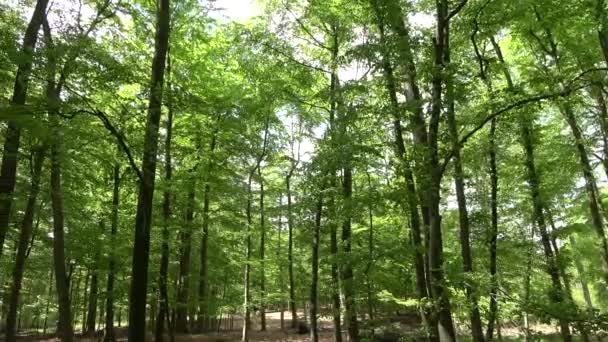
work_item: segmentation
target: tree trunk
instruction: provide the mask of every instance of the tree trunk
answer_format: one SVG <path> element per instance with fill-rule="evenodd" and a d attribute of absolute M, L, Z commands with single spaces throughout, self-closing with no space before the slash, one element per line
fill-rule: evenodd
<path fill-rule="evenodd" d="M 9 307 L 6 319 L 6 341 L 12 342 L 16 339 L 15 332 L 17 311 L 25 266 L 26 254 L 32 233 L 33 223 L 35 208 L 40 187 L 40 181 L 44 159 L 47 149 L 47 145 L 42 145 L 34 148 L 32 152 L 33 156 L 33 162 L 31 166 L 31 183 L 18 241 L 18 247 L 12 274 L 12 280 L 11 293 L 9 301 Z"/>
<path fill-rule="evenodd" d="M 116 255 L 115 250 L 113 247 L 117 240 L 118 219 L 120 176 L 120 165 L 116 163 L 113 169 L 113 189 L 112 202 L 111 225 L 110 240 L 108 274 L 106 292 L 106 309 L 105 330 L 103 340 L 103 342 L 114 342 L 116 339 L 114 331 L 114 286 L 116 267 Z"/>
<path fill-rule="evenodd" d="M 172 162 L 172 156 L 173 108 L 171 100 L 171 85 L 170 81 L 171 71 L 171 61 L 170 54 L 168 53 L 167 73 L 169 81 L 168 84 L 168 107 L 169 109 L 166 123 L 165 154 L 165 181 L 167 184 L 163 193 L 163 223 L 161 257 L 158 283 L 160 296 L 159 301 L 158 315 L 156 319 L 155 334 L 155 342 L 162 342 L 164 333 L 165 321 L 170 322 L 169 315 L 168 280 L 170 227 L 172 214 L 171 200 Z M 172 334 L 171 324 L 166 324 L 171 334 Z"/>
<path fill-rule="evenodd" d="M 543 212 L 544 206 L 540 191 L 540 179 L 536 171 L 534 152 L 534 140 L 532 127 L 532 122 L 521 113 L 519 120 L 520 132 L 525 155 L 526 180 L 530 189 L 533 205 L 533 220 L 536 224 L 540 232 L 543 249 L 547 265 L 546 270 L 550 277 L 552 282 L 552 290 L 550 294 L 550 299 L 555 303 L 560 303 L 564 300 L 560 281 L 559 272 L 550 241 Z M 492 36 L 491 42 L 502 68 L 507 82 L 508 88 L 511 92 L 515 92 L 515 88 L 511 77 L 501 51 L 500 47 Z M 564 341 L 571 341 L 572 338 L 568 324 L 563 318 L 559 320 L 561 334 Z"/>
<path fill-rule="evenodd" d="M 351 219 L 352 211 L 352 170 L 349 163 L 343 168 L 343 193 L 346 211 L 343 215 L 346 217 L 343 222 L 342 227 L 342 241 L 343 251 L 346 260 L 342 265 L 342 269 L 340 273 L 344 294 L 344 302 L 346 322 L 347 323 L 348 341 L 355 342 L 359 342 L 359 333 L 356 307 L 354 283 L 354 276 L 352 262 L 350 259 L 352 239 Z"/>
<path fill-rule="evenodd" d="M 181 246 L 180 251 L 179 267 L 178 290 L 176 308 L 176 319 L 175 323 L 176 327 L 176 332 L 181 333 L 187 333 L 188 329 L 187 314 L 189 298 L 189 285 L 190 263 L 191 247 L 195 200 L 195 182 L 193 181 L 187 196 L 186 222 L 180 233 L 180 242 Z"/>
<path fill-rule="evenodd" d="M 574 263 L 577 271 L 580 284 L 582 289 L 585 302 L 588 312 L 593 313 L 594 309 L 589 288 L 587 282 L 584 277 L 586 273 L 585 272 L 583 264 L 578 256 L 574 256 Z M 573 235 L 570 235 L 569 239 L 571 247 L 574 249 L 576 245 L 576 241 Z"/>
<path fill-rule="evenodd" d="M 145 341 L 147 287 L 148 283 L 148 270 L 153 197 L 155 181 L 156 163 L 156 157 L 158 146 L 158 138 L 164 80 L 165 62 L 168 48 L 170 13 L 169 0 L 158 0 L 157 24 L 155 40 L 155 51 L 152 66 L 148 112 L 145 131 L 143 159 L 141 171 L 142 179 L 140 179 L 137 212 L 135 222 L 135 231 L 132 264 L 132 277 L 130 290 L 129 317 L 129 331 L 128 335 L 130 341 Z"/>
<path fill-rule="evenodd" d="M 424 260 L 425 258 L 423 252 L 424 248 L 421 236 L 421 222 L 418 207 L 418 196 L 412 170 L 405 146 L 400 118 L 402 117 L 400 106 L 397 97 L 397 88 L 393 70 L 389 57 L 390 55 L 386 43 L 383 12 L 378 0 L 372 0 L 377 19 L 377 25 L 380 32 L 380 41 L 383 59 L 382 62 L 386 85 L 392 107 L 393 121 L 393 131 L 395 142 L 395 154 L 399 162 L 398 173 L 404 178 L 407 190 L 406 196 L 412 239 L 412 246 L 414 250 L 414 263 L 416 278 L 417 297 L 420 301 L 428 297 Z M 437 337 L 436 324 L 429 322 L 430 314 L 429 310 L 421 309 L 420 311 L 422 320 L 427 328 L 427 335 Z M 417 86 L 413 86 L 416 91 L 411 91 L 410 96 L 414 98 L 414 93 L 418 93 Z M 413 102 L 413 98 L 407 100 Z"/>
<path fill-rule="evenodd" d="M 373 324 L 374 319 L 373 292 L 372 291 L 373 286 L 372 283 L 371 272 L 374 261 L 374 234 L 373 211 L 373 203 L 374 199 L 370 173 L 366 169 L 366 173 L 368 182 L 368 214 L 369 220 L 368 243 L 368 260 L 365 271 L 366 278 L 367 300 L 367 312 L 369 321 Z M 372 326 L 371 333 L 373 338 L 374 332 L 373 325 Z"/>
<path fill-rule="evenodd" d="M 471 251 L 470 232 L 470 225 L 465 192 L 464 174 L 461 157 L 461 149 L 455 113 L 454 84 L 454 77 L 448 72 L 445 77 L 446 91 L 446 99 L 447 107 L 446 114 L 453 155 L 452 159 L 454 167 L 454 179 L 459 216 L 460 234 L 461 254 L 463 261 L 463 269 L 465 281 L 465 290 L 469 307 L 469 316 L 471 324 L 471 335 L 474 342 L 484 342 L 484 337 L 476 292 L 476 285 L 472 277 L 473 271 L 473 259 Z M 444 59 L 444 63 L 450 64 L 449 25 L 446 25 Z"/>
<path fill-rule="evenodd" d="M 606 13 L 605 4 L 605 0 L 596 0 L 596 17 L 598 21 L 599 27 L 598 33 L 598 37 L 600 45 L 607 67 L 608 65 L 608 16 Z"/>
<path fill-rule="evenodd" d="M 264 181 L 262 173 L 262 168 L 258 167 L 258 172 L 260 187 L 260 229 L 261 233 L 260 238 L 260 269 L 261 273 L 260 286 L 260 304 L 259 308 L 260 314 L 260 331 L 266 331 L 266 319 L 265 306 L 266 288 L 265 281 L 266 283 L 265 274 L 265 237 L 266 233 L 265 231 L 264 192 Z"/>
<path fill-rule="evenodd" d="M 288 234 L 288 266 L 289 288 L 289 307 L 292 316 L 291 323 L 291 328 L 296 328 L 297 324 L 297 311 L 295 297 L 295 291 L 293 269 L 293 227 L 292 200 L 291 181 L 291 177 L 296 168 L 293 164 L 286 178 L 287 204 L 287 212 Z"/>
<path fill-rule="evenodd" d="M 0 169 L 0 257 L 1 257 L 4 244 L 9 225 L 10 215 L 13 199 L 13 194 L 15 186 L 21 130 L 15 120 L 9 120 L 3 149 L 2 162 Z M 33 14 L 24 34 L 23 43 L 21 50 L 24 56 L 20 60 L 18 67 L 11 101 L 11 105 L 18 108 L 25 105 L 34 50 L 38 37 L 38 31 L 46 15 L 46 8 L 49 0 L 37 0 Z"/>
<path fill-rule="evenodd" d="M 560 108 L 571 130 L 579 157 L 579 161 L 582 169 L 583 176 L 585 180 L 585 187 L 587 194 L 589 203 L 589 207 L 592 219 L 592 223 L 598 238 L 603 259 L 603 274 L 606 284 L 608 284 L 608 240 L 605 234 L 604 220 L 599 201 L 597 185 L 591 164 L 587 152 L 581 130 L 577 122 L 571 106 L 568 102 L 563 102 Z"/>
<path fill-rule="evenodd" d="M 608 178 L 608 110 L 604 96 L 602 90 L 601 85 L 597 86 L 592 86 L 591 92 L 596 102 L 598 114 L 598 120 L 600 124 L 602 140 L 603 157 L 601 161 L 606 175 Z"/>
<path fill-rule="evenodd" d="M 319 245 L 321 224 L 323 204 L 323 189 L 322 187 L 316 207 L 315 218 L 315 222 L 313 227 L 312 242 L 311 270 L 312 274 L 310 293 L 310 326 L 311 334 L 310 336 L 311 342 L 319 342 L 318 327 L 318 287 L 319 265 Z"/>
<path fill-rule="evenodd" d="M 198 316 L 197 314 L 198 324 L 199 331 L 204 331 L 204 324 L 208 311 L 207 299 L 208 295 L 208 259 L 209 221 L 210 191 L 211 189 L 209 177 L 207 177 L 205 184 L 203 193 L 202 234 L 201 242 L 199 286 L 198 291 L 199 299 Z M 207 176 L 211 172 L 214 164 L 212 160 L 216 145 L 217 139 L 217 133 L 219 129 L 219 125 L 213 133 L 210 146 L 210 160 L 206 170 Z M 218 118 L 218 125 L 219 123 L 219 116 Z"/>
<path fill-rule="evenodd" d="M 48 321 L 50 305 L 52 298 L 53 278 L 54 274 L 54 270 L 51 266 L 51 268 L 49 272 L 49 277 L 48 288 L 47 299 L 45 309 L 44 321 L 43 325 L 43 329 L 42 336 L 46 335 L 48 325 Z M 10 341 L 7 338 L 7 342 Z"/>
<path fill-rule="evenodd" d="M 88 303 L 87 324 L 86 334 L 93 336 L 96 330 L 97 307 L 98 295 L 98 272 L 95 268 L 92 272 L 89 299 Z"/>
<path fill-rule="evenodd" d="M 494 329 L 496 321 L 498 309 L 498 298 L 497 257 L 498 216 L 498 202 L 497 198 L 498 192 L 498 177 L 496 152 L 496 119 L 493 119 L 491 123 L 489 142 L 490 171 L 491 193 L 490 203 L 491 207 L 491 225 L 489 245 L 489 250 L 490 258 L 489 267 L 491 279 L 490 300 L 486 338 L 489 342 L 493 340 Z"/>
<path fill-rule="evenodd" d="M 249 330 L 251 326 L 251 304 L 250 281 L 251 269 L 250 265 L 251 259 L 251 230 L 253 223 L 251 210 L 253 198 L 252 191 L 252 185 L 253 177 L 258 169 L 259 170 L 262 162 L 265 156 L 268 142 L 269 132 L 269 117 L 267 117 L 265 121 L 263 144 L 261 152 L 257 157 L 256 163 L 249 173 L 248 180 L 246 215 L 247 219 L 246 236 L 246 249 L 245 272 L 245 278 L 244 311 L 245 311 L 242 335 L 242 342 L 249 342 Z"/>
<path fill-rule="evenodd" d="M 456 341 L 456 334 L 452 318 L 450 301 L 447 292 L 444 287 L 445 281 L 443 271 L 443 250 L 441 224 L 441 215 L 439 207 L 442 173 L 438 151 L 439 126 L 443 104 L 442 97 L 445 67 L 444 63 L 445 49 L 450 47 L 446 43 L 448 22 L 447 18 L 448 10 L 448 4 L 446 0 L 438 0 L 437 5 L 437 24 L 434 51 L 434 69 L 432 79 L 432 98 L 428 137 L 428 171 L 430 178 L 427 194 L 429 221 L 429 272 L 432 297 L 435 301 L 435 310 L 437 315 L 439 340 L 449 342 Z"/>
<path fill-rule="evenodd" d="M 82 309 L 82 319 L 81 323 L 82 325 L 81 332 L 84 336 L 87 330 L 87 315 L 88 295 L 88 291 L 90 275 L 91 274 L 87 273 L 85 278 L 85 282 L 83 298 Z"/>
<path fill-rule="evenodd" d="M 252 195 L 251 184 L 254 171 L 249 174 L 247 193 L 248 198 L 247 199 L 246 215 L 247 219 L 246 234 L 246 246 L 244 282 L 244 312 L 242 336 L 242 342 L 249 342 L 249 331 L 251 326 L 250 311 L 251 299 L 250 284 L 251 264 L 250 266 L 251 254 L 251 233 L 252 219 L 251 215 Z"/>
<path fill-rule="evenodd" d="M 73 342 L 73 337 L 72 318 L 69 293 L 69 281 L 66 269 L 66 265 L 64 235 L 64 220 L 63 197 L 61 179 L 60 138 L 56 121 L 54 127 L 53 141 L 51 143 L 51 195 L 53 218 L 53 255 L 58 304 L 59 308 L 59 334 L 63 342 Z"/>
<path fill-rule="evenodd" d="M 283 263 L 281 262 L 282 250 L 282 239 L 281 235 L 283 228 L 283 194 L 279 192 L 279 203 L 278 226 L 278 238 L 276 254 L 276 258 L 278 265 L 278 275 L 279 291 L 281 295 L 285 295 L 286 291 L 284 283 L 284 272 Z M 280 330 L 283 331 L 285 330 L 284 312 L 285 310 L 284 303 L 285 301 L 281 299 L 279 302 Z"/>
<path fill-rule="evenodd" d="M 564 301 L 558 266 L 552 249 L 543 211 L 544 207 L 540 192 L 540 181 L 536 171 L 534 157 L 533 133 L 529 122 L 522 122 L 526 120 L 525 118 L 521 123 L 522 140 L 526 156 L 525 163 L 527 174 L 527 182 L 530 188 L 533 204 L 533 217 L 539 229 L 543 248 L 547 265 L 547 270 L 552 282 L 552 290 L 550 294 L 551 300 L 555 303 L 561 303 Z M 568 324 L 564 319 L 560 319 L 560 326 L 562 337 L 566 342 L 572 340 Z"/>

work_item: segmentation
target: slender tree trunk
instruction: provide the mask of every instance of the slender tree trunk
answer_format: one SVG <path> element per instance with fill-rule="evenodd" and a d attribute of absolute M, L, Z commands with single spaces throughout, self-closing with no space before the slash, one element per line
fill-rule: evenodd
<path fill-rule="evenodd" d="M 493 340 L 494 328 L 497 320 L 498 304 L 497 254 L 498 219 L 498 179 L 497 162 L 496 139 L 496 119 L 492 119 L 489 138 L 490 149 L 489 147 L 491 194 L 490 202 L 491 208 L 491 227 L 489 243 L 489 249 L 490 259 L 489 266 L 491 279 L 490 300 L 486 338 L 489 342 Z"/>
<path fill-rule="evenodd" d="M 59 329 L 62 342 L 73 342 L 73 337 L 72 318 L 69 293 L 69 282 L 66 267 L 65 247 L 64 238 L 64 219 L 63 196 L 61 180 L 60 139 L 58 128 L 54 126 L 54 141 L 51 142 L 51 177 L 50 181 L 53 218 L 53 255 L 59 312 Z M 53 125 L 58 126 L 57 121 Z"/>
<path fill-rule="evenodd" d="M 208 259 L 209 221 L 210 191 L 211 189 L 209 177 L 207 177 L 204 188 L 203 195 L 203 209 L 202 236 L 201 241 L 199 287 L 198 289 L 199 303 L 197 319 L 198 319 L 198 327 L 200 331 L 204 330 L 204 324 L 208 311 L 207 299 L 208 295 Z M 210 146 L 210 160 L 208 165 L 206 174 L 210 174 L 213 168 L 214 163 L 212 159 L 215 150 L 219 125 L 213 133 Z"/>
<path fill-rule="evenodd" d="M 312 244 L 311 268 L 312 275 L 310 291 L 310 323 L 311 333 L 310 338 L 311 342 L 319 342 L 318 327 L 318 288 L 319 266 L 319 245 L 321 224 L 323 205 L 323 189 L 322 187 L 317 203 L 315 215 L 315 222 L 313 227 Z"/>
<path fill-rule="evenodd" d="M 186 213 L 186 222 L 180 233 L 181 241 L 179 267 L 178 290 L 178 295 L 176 306 L 176 319 L 175 323 L 176 327 L 176 332 L 181 333 L 187 333 L 188 329 L 187 314 L 189 298 L 189 285 L 190 263 L 191 246 L 194 214 L 195 198 L 195 182 L 193 181 L 188 193 Z"/>
<path fill-rule="evenodd" d="M 551 279 L 552 285 L 552 289 L 550 295 L 551 300 L 555 303 L 560 303 L 564 301 L 562 288 L 560 280 L 559 271 L 551 245 L 543 212 L 544 206 L 540 191 L 540 179 L 536 171 L 534 152 L 534 139 L 532 127 L 532 122 L 522 114 L 520 114 L 519 122 L 520 130 L 525 156 L 526 179 L 530 189 L 533 205 L 533 220 L 539 230 L 544 253 L 547 265 L 546 269 Z M 507 81 L 508 88 L 511 92 L 515 92 L 515 88 L 511 77 L 501 51 L 500 47 L 492 36 L 491 42 L 501 65 Z M 570 333 L 568 322 L 563 319 L 559 320 L 561 334 L 564 341 L 571 341 L 572 337 Z"/>
<path fill-rule="evenodd" d="M 88 303 L 87 326 L 86 333 L 88 335 L 94 335 L 96 328 L 97 309 L 98 293 L 98 273 L 95 268 L 92 272 L 90 290 L 89 298 Z"/>
<path fill-rule="evenodd" d="M 597 235 L 601 250 L 603 261 L 603 274 L 606 284 L 608 284 L 608 240 L 605 233 L 604 217 L 599 204 L 599 195 L 595 178 L 593 171 L 587 152 L 581 130 L 578 124 L 574 113 L 571 106 L 568 102 L 563 102 L 561 106 L 562 113 L 565 117 L 567 122 L 571 129 L 577 151 L 579 155 L 579 160 L 582 170 L 583 176 L 585 180 L 585 188 L 587 193 L 592 221 L 593 226 Z"/>
<path fill-rule="evenodd" d="M 203 199 L 203 211 L 202 234 L 201 244 L 200 267 L 200 280 L 198 292 L 199 296 L 198 325 L 200 331 L 204 331 L 204 322 L 208 312 L 207 300 L 208 272 L 208 260 L 207 256 L 208 252 L 209 218 L 210 192 L 210 186 L 208 181 L 204 188 Z"/>
<path fill-rule="evenodd" d="M 130 290 L 129 317 L 129 341 L 144 341 L 145 337 L 147 288 L 148 282 L 148 270 L 153 197 L 155 181 L 156 163 L 156 157 L 158 146 L 158 138 L 162 99 L 165 67 L 165 61 L 168 49 L 170 13 L 169 0 L 157 0 L 158 6 L 155 42 L 155 51 L 152 66 L 148 112 L 148 116 L 145 130 L 143 158 L 137 208 L 132 264 L 132 277 Z"/>
<path fill-rule="evenodd" d="M 113 185 L 112 206 L 111 221 L 110 242 L 108 254 L 109 254 L 108 274 L 106 292 L 106 311 L 105 330 L 103 340 L 103 342 L 114 342 L 116 339 L 114 331 L 114 286 L 116 267 L 116 253 L 113 247 L 117 241 L 118 217 L 120 181 L 120 165 L 116 163 L 113 169 Z"/>
<path fill-rule="evenodd" d="M 373 326 L 374 316 L 373 295 L 372 290 L 373 285 L 372 284 L 371 272 L 374 261 L 374 234 L 373 211 L 373 203 L 374 199 L 370 173 L 366 169 L 366 173 L 368 182 L 368 214 L 369 220 L 368 243 L 368 260 L 365 271 L 366 278 L 367 300 L 367 308 L 368 318 L 372 325 L 371 334 L 373 338 L 374 332 Z"/>
<path fill-rule="evenodd" d="M 560 303 L 564 301 L 558 266 L 552 249 L 543 211 L 544 207 L 540 192 L 540 181 L 536 171 L 534 157 L 534 145 L 533 141 L 532 130 L 529 122 L 520 123 L 522 131 L 522 139 L 526 156 L 525 163 L 527 174 L 527 181 L 530 188 L 533 204 L 533 217 L 539 229 L 542 244 L 547 264 L 547 270 L 552 282 L 552 290 L 550 294 L 551 300 L 556 303 Z M 559 319 L 562 338 L 567 342 L 572 340 L 568 323 L 563 319 Z"/>
<path fill-rule="evenodd" d="M 342 342 L 341 310 L 340 285 L 340 278 L 338 257 L 339 257 L 337 224 L 330 219 L 330 250 L 332 263 L 331 268 L 332 290 L 331 294 L 332 298 L 332 310 L 334 331 L 333 342 Z M 338 89 L 338 77 L 337 68 L 338 46 L 337 35 L 334 35 L 332 44 L 332 70 L 330 78 L 330 94 L 331 98 L 330 109 L 330 135 L 332 146 L 337 144 L 336 139 L 336 122 L 338 103 L 337 97 Z M 330 217 L 337 217 L 337 206 L 335 202 L 334 194 L 329 200 Z M 330 170 L 330 185 L 332 189 L 336 189 L 337 185 L 336 167 Z"/>
<path fill-rule="evenodd" d="M 437 5 L 437 24 L 434 51 L 434 69 L 432 79 L 432 98 L 428 137 L 428 171 L 430 175 L 430 180 L 427 195 L 430 231 L 429 236 L 429 272 L 432 297 L 435 301 L 435 309 L 437 317 L 439 337 L 441 341 L 451 342 L 456 341 L 456 334 L 452 318 L 449 296 L 444 286 L 445 282 L 443 271 L 443 250 L 441 224 L 441 215 L 439 207 L 442 173 L 438 152 L 439 126 L 443 104 L 442 96 L 443 88 L 445 67 L 444 63 L 445 49 L 449 47 L 447 40 L 447 28 L 449 24 L 447 19 L 448 11 L 448 0 L 438 0 Z"/>
<path fill-rule="evenodd" d="M 400 163 L 398 171 L 405 180 L 407 191 L 407 207 L 409 211 L 409 218 L 411 230 L 412 242 L 412 246 L 414 250 L 414 263 L 416 278 L 416 286 L 418 299 L 422 300 L 428 296 L 423 252 L 424 248 L 421 236 L 421 222 L 418 207 L 418 196 L 414 179 L 404 142 L 401 123 L 401 111 L 397 96 L 397 88 L 393 70 L 386 45 L 385 31 L 383 19 L 387 9 L 381 8 L 378 0 L 372 0 L 372 4 L 375 10 L 380 34 L 380 41 L 383 57 L 382 63 L 386 82 L 386 86 L 389 96 L 392 108 L 393 118 L 393 131 L 395 142 L 395 155 Z M 421 317 L 428 330 L 427 333 L 431 336 L 437 336 L 436 325 L 428 321 L 430 314 L 429 310 L 420 309 Z M 417 86 L 413 86 L 416 91 L 411 92 L 409 101 L 413 101 L 414 93 L 418 93 Z"/>
<path fill-rule="evenodd" d="M 159 273 L 159 292 L 160 296 L 159 301 L 158 315 L 156 319 L 155 334 L 155 342 L 162 342 L 164 333 L 165 321 L 170 322 L 169 316 L 168 279 L 169 253 L 169 247 L 170 229 L 172 213 L 171 199 L 172 195 L 171 189 L 172 173 L 172 148 L 173 116 L 173 108 L 170 95 L 169 95 L 168 106 L 169 110 L 166 122 L 165 155 L 165 181 L 167 185 L 163 193 L 163 224 L 161 254 L 160 268 Z M 169 52 L 168 55 L 167 72 L 169 81 L 168 84 L 168 93 L 171 94 L 171 85 L 170 81 L 171 71 L 171 60 Z M 172 331 L 171 324 L 166 325 L 172 337 Z"/>
<path fill-rule="evenodd" d="M 87 330 L 87 315 L 88 295 L 88 291 L 90 275 L 91 274 L 87 273 L 85 279 L 84 293 L 82 307 L 82 320 L 81 324 L 82 324 L 81 332 L 84 336 Z"/>
<path fill-rule="evenodd" d="M 242 342 L 249 342 L 249 332 L 251 325 L 251 304 L 250 281 L 251 269 L 250 265 L 251 259 L 251 230 L 253 223 L 251 210 L 253 198 L 252 191 L 252 185 L 253 177 L 260 168 L 263 160 L 265 156 L 268 142 L 269 132 L 269 118 L 267 117 L 265 122 L 263 144 L 261 152 L 257 157 L 256 163 L 249 173 L 248 180 L 246 215 L 247 219 L 246 236 L 246 251 L 245 270 L 244 319 L 242 335 Z"/>
<path fill-rule="evenodd" d="M 293 223 L 292 202 L 291 179 L 292 175 L 295 170 L 295 165 L 293 165 L 286 178 L 287 204 L 287 212 L 288 234 L 288 266 L 289 288 L 289 308 L 290 308 L 292 317 L 291 322 L 291 328 L 296 328 L 298 318 L 295 297 L 295 290 L 293 268 Z"/>
<path fill-rule="evenodd" d="M 0 258 L 4 244 L 9 225 L 11 210 L 16 179 L 16 173 L 18 161 L 18 153 L 20 142 L 21 129 L 15 120 L 9 120 L 3 150 L 0 171 Z M 49 0 L 37 0 L 31 19 L 26 29 L 23 40 L 21 51 L 24 55 L 20 60 L 18 67 L 11 101 L 11 105 L 19 109 L 25 105 L 28 88 L 34 50 L 38 37 L 38 31 L 46 15 L 46 8 L 48 4 Z"/>
<path fill-rule="evenodd" d="M 596 0 L 596 17 L 599 23 L 598 36 L 599 41 L 603 54 L 607 67 L 608 65 L 608 16 L 606 12 L 605 4 L 605 0 Z"/>
<path fill-rule="evenodd" d="M 261 264 L 260 266 L 261 270 L 260 289 L 260 305 L 259 309 L 260 313 L 260 331 L 266 331 L 266 311 L 265 313 L 266 288 L 265 281 L 266 283 L 265 274 L 265 242 L 266 234 L 265 230 L 264 193 L 264 181 L 262 173 L 262 169 L 260 166 L 258 169 L 258 174 L 260 185 L 260 229 L 261 233 L 260 238 L 260 260 Z"/>
<path fill-rule="evenodd" d="M 352 239 L 351 219 L 352 211 L 352 170 L 349 163 L 343 170 L 343 194 L 345 202 L 346 212 L 342 214 L 346 217 L 343 222 L 342 227 L 342 239 L 343 253 L 347 259 L 342 265 L 342 269 L 340 273 L 344 294 L 344 303 L 348 337 L 349 342 L 359 342 L 359 333 L 355 298 L 354 279 L 352 260 L 350 260 Z"/>
<path fill-rule="evenodd" d="M 608 178 L 608 110 L 604 96 L 602 90 L 601 85 L 597 86 L 593 86 L 591 89 L 591 92 L 596 102 L 598 114 L 598 120 L 600 124 L 602 140 L 603 157 L 601 161 L 606 175 Z"/>
<path fill-rule="evenodd" d="M 279 275 L 278 275 L 280 291 L 281 294 L 285 294 L 284 277 L 284 272 L 283 263 L 281 262 L 282 250 L 282 239 L 281 235 L 283 228 L 283 223 L 282 219 L 283 211 L 283 195 L 284 194 L 280 193 L 279 198 L 279 203 L 280 213 L 278 217 L 278 239 L 276 257 L 278 261 Z M 280 312 L 280 327 L 281 331 L 285 331 L 284 312 L 284 300 L 280 300 L 279 308 Z"/>
<path fill-rule="evenodd" d="M 573 256 L 574 262 L 578 274 L 578 278 L 582 289 L 585 302 L 588 312 L 592 313 L 594 309 L 589 288 L 586 280 L 585 279 L 585 272 L 583 264 L 578 256 Z M 576 241 L 574 236 L 570 235 L 569 239 L 571 247 L 574 249 L 576 245 Z"/>
<path fill-rule="evenodd" d="M 412 159 L 417 183 L 419 189 L 429 189 L 431 180 L 428 168 L 428 135 L 423 106 L 424 102 L 418 84 L 418 78 L 409 30 L 403 21 L 406 17 L 399 1 L 395 0 L 384 0 L 387 5 L 386 12 L 390 26 L 399 38 L 397 44 L 400 59 L 404 72 L 404 94 L 411 113 L 408 117 L 413 137 L 414 146 Z M 428 268 L 430 244 L 430 217 L 428 192 L 424 191 L 417 192 L 422 214 L 422 231 L 424 238 L 424 267 L 427 290 L 425 291 L 428 295 L 432 294 L 430 271 Z M 431 338 L 438 338 L 436 315 L 426 314 Z"/>
<path fill-rule="evenodd" d="M 47 149 L 47 145 L 42 145 L 34 148 L 32 152 L 33 156 L 33 162 L 31 166 L 31 183 L 18 241 L 18 247 L 12 274 L 12 282 L 8 313 L 6 317 L 6 341 L 11 342 L 16 339 L 16 332 L 15 328 L 17 311 L 25 266 L 26 254 L 32 233 L 33 223 L 35 208 L 40 187 L 40 182 L 43 163 Z"/>
<path fill-rule="evenodd" d="M 251 326 L 250 309 L 251 301 L 250 282 L 251 264 L 250 266 L 251 254 L 251 236 L 252 216 L 251 212 L 252 192 L 251 185 L 254 171 L 249 174 L 247 195 L 248 197 L 246 211 L 247 220 L 246 235 L 246 246 L 244 282 L 244 312 L 242 336 L 242 342 L 249 342 L 249 331 Z"/>
<path fill-rule="evenodd" d="M 45 312 L 42 336 L 46 335 L 48 325 L 48 321 L 50 305 L 52 298 L 53 280 L 54 270 L 52 267 L 49 272 L 49 277 L 48 288 L 47 299 L 45 308 Z M 7 342 L 11 341 L 7 339 Z"/>
<path fill-rule="evenodd" d="M 471 335 L 474 342 L 484 342 L 484 337 L 481 319 L 476 292 L 476 285 L 472 279 L 473 267 L 473 259 L 471 250 L 470 233 L 470 225 L 465 192 L 464 172 L 461 157 L 461 149 L 455 113 L 454 84 L 454 78 L 449 72 L 446 76 L 446 97 L 447 109 L 446 113 L 453 155 L 454 177 L 459 216 L 460 234 L 461 254 L 463 261 L 463 270 L 465 277 L 465 290 L 469 307 L 469 316 L 471 324 Z M 450 58 L 449 35 L 449 26 L 446 26 L 446 44 L 444 54 L 444 61 L 449 65 L 451 62 Z"/>

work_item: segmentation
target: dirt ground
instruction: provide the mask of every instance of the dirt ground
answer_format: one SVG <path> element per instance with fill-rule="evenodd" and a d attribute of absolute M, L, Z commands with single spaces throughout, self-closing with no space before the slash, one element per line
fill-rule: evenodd
<path fill-rule="evenodd" d="M 284 320 L 286 330 L 282 331 L 280 321 L 280 313 L 275 312 L 266 314 L 267 331 L 260 331 L 259 317 L 252 319 L 253 326 L 250 332 L 250 341 L 262 342 L 265 341 L 309 341 L 309 334 L 305 334 L 301 335 L 292 329 L 288 329 L 291 318 L 289 313 L 285 311 Z M 235 316 L 232 331 L 227 331 L 223 330 L 219 333 L 176 335 L 175 342 L 219 342 L 240 341 L 242 330 L 242 318 Z M 332 341 L 333 334 L 330 320 L 326 318 L 320 318 L 319 323 L 319 333 L 320 341 Z M 18 341 L 37 341 L 54 342 L 61 341 L 57 338 L 43 338 L 32 336 L 22 336 Z M 84 338 L 76 336 L 74 341 L 90 342 L 99 341 L 101 337 L 90 337 Z M 122 328 L 117 331 L 118 341 L 127 341 L 126 336 L 126 329 Z M 146 341 L 153 341 L 153 336 L 150 334 Z M 167 335 L 165 341 L 170 341 Z"/>

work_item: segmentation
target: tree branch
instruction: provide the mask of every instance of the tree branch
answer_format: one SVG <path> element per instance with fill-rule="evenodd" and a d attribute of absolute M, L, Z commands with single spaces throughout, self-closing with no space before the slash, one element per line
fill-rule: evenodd
<path fill-rule="evenodd" d="M 446 20 L 447 21 L 448 21 L 458 14 L 466 4 L 467 4 L 468 0 L 461 0 L 457 7 L 455 8 L 447 15 Z"/>
<path fill-rule="evenodd" d="M 592 72 L 608 70 L 608 68 L 592 68 L 583 72 L 568 82 L 562 91 L 552 93 L 542 94 L 526 98 L 513 103 L 487 116 L 474 128 L 462 137 L 459 142 L 459 147 L 463 146 L 466 142 L 480 130 L 489 122 L 493 119 L 513 109 L 522 107 L 528 104 L 540 102 L 545 100 L 568 96 L 570 94 L 586 87 L 586 84 L 576 86 L 572 86 L 585 75 Z M 454 150 L 452 148 L 445 157 L 441 167 L 442 173 L 443 173 L 454 154 Z"/>

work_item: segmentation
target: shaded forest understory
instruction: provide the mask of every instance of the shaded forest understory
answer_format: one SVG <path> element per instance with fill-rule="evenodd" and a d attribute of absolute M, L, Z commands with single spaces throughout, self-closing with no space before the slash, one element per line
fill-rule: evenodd
<path fill-rule="evenodd" d="M 164 341 L 459 341 L 526 340 L 597 341 L 608 336 L 608 3 L 604 0 L 324 0 L 3 0 L 0 7 L 0 331 L 5 341 L 27 340 Z"/>

